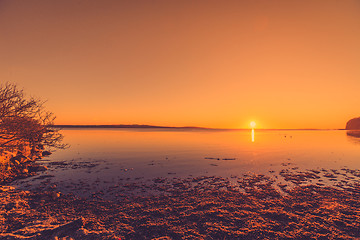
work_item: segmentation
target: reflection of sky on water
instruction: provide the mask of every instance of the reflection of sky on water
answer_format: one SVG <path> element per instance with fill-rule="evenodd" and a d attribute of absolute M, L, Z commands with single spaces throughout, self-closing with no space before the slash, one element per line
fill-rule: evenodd
<path fill-rule="evenodd" d="M 344 131 L 281 131 L 259 130 L 251 131 L 247 130 L 239 131 L 171 131 L 144 129 L 72 129 L 62 131 L 65 137 L 65 142 L 71 145 L 70 149 L 57 151 L 44 162 L 50 168 L 42 175 L 53 175 L 51 178 L 31 181 L 35 183 L 39 181 L 60 182 L 62 186 L 70 182 L 111 182 L 129 179 L 135 180 L 140 179 L 144 181 L 158 177 L 173 178 L 181 178 L 201 176 L 216 176 L 229 177 L 235 175 L 239 176 L 247 172 L 267 174 L 271 171 L 278 171 L 287 167 L 298 167 L 303 169 L 340 168 L 345 166 L 354 169 L 360 168 L 360 150 L 359 145 L 347 140 L 351 137 L 346 135 Z"/>
<path fill-rule="evenodd" d="M 253 130 L 249 141 L 250 134 L 248 130 L 244 131 L 182 131 L 101 129 L 73 130 L 63 130 L 65 140 L 71 144 L 70 149 L 58 151 L 49 158 L 53 161 L 65 160 L 84 161 L 90 161 L 101 160 L 113 165 L 112 171 L 116 171 L 117 168 L 133 169 L 133 175 L 155 177 L 161 175 L 165 175 L 169 172 L 175 172 L 179 175 L 186 176 L 190 174 L 205 174 L 210 173 L 214 175 L 219 174 L 234 173 L 255 170 L 270 164 L 277 165 L 289 158 L 298 164 L 311 166 L 315 163 L 330 165 L 336 161 L 344 161 L 354 164 L 358 167 L 356 157 L 360 156 L 358 147 L 348 142 L 343 131 L 266 131 L 256 130 L 256 142 Z M 204 158 L 236 158 L 235 161 L 212 161 Z M 215 168 L 211 164 L 217 164 Z"/>

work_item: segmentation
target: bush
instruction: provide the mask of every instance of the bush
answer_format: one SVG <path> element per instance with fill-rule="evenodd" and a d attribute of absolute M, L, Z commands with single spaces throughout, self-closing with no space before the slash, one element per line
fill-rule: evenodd
<path fill-rule="evenodd" d="M 45 110 L 44 105 L 45 102 L 33 97 L 26 97 L 25 93 L 14 84 L 8 83 L 0 85 L 0 149 L 5 150 L 3 149 L 9 150 L 20 149 L 28 146 L 33 149 L 40 145 L 55 148 L 64 148 L 67 146 L 62 143 L 63 136 L 59 133 L 59 129 L 54 127 L 54 123 L 55 117 L 53 113 Z"/>

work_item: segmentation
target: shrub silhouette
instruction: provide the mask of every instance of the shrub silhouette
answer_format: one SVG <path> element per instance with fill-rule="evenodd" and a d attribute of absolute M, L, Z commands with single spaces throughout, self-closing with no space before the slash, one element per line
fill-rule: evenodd
<path fill-rule="evenodd" d="M 45 102 L 33 97 L 27 97 L 22 89 L 20 89 L 14 84 L 10 83 L 6 83 L 0 86 L 0 149 L 7 149 L 11 150 L 18 149 L 28 146 L 33 150 L 40 145 L 52 148 L 65 148 L 67 145 L 62 143 L 63 136 L 59 133 L 59 129 L 54 127 L 54 122 L 55 118 L 54 114 L 44 109 L 44 104 Z"/>

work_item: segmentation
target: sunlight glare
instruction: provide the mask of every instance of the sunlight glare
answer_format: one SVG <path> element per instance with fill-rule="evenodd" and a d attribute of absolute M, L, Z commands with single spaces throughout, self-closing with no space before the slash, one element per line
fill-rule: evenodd
<path fill-rule="evenodd" d="M 251 121 L 250 124 L 251 128 L 254 129 L 256 125 L 255 121 Z"/>

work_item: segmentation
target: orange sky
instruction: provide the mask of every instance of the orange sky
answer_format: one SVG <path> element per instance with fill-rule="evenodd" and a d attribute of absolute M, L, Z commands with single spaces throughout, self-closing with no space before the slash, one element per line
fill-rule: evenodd
<path fill-rule="evenodd" d="M 344 128 L 347 120 L 360 115 L 360 1 L 288 1 L 213 1 L 209 0 L 199 1 L 182 0 L 176 1 L 111 1 L 35 0 L 19 1 L 1 0 L 0 5 L 0 82 L 15 82 L 31 94 L 48 100 L 47 108 L 57 114 L 57 124 L 141 124 L 235 128 L 248 128 L 250 121 L 255 120 L 258 128 Z"/>

